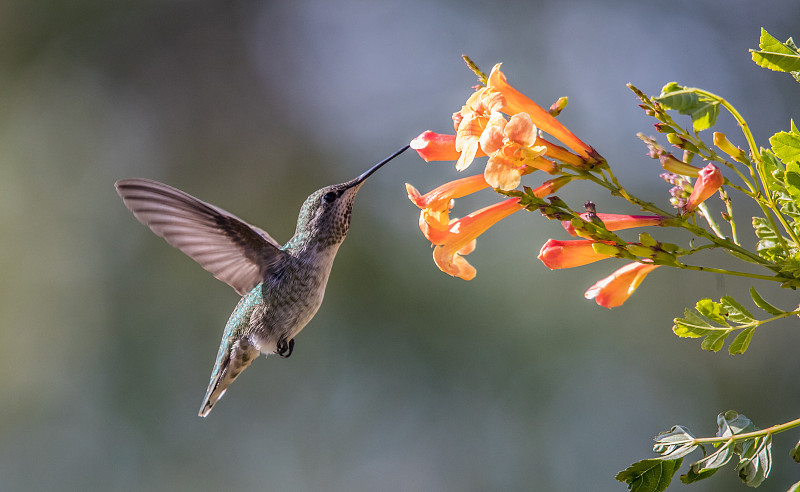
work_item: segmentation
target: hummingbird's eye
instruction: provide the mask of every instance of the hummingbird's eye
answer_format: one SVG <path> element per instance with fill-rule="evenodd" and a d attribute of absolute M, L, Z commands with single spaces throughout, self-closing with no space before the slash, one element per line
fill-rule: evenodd
<path fill-rule="evenodd" d="M 324 195 L 323 196 L 323 200 L 328 203 L 332 202 L 337 198 L 337 194 L 334 192 L 328 192 Z"/>

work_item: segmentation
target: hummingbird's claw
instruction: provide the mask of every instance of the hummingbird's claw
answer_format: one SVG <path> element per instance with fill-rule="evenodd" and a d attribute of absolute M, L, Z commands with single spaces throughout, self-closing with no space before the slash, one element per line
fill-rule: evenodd
<path fill-rule="evenodd" d="M 284 358 L 288 358 L 292 354 L 294 346 L 294 338 L 287 341 L 283 339 L 278 342 L 277 346 L 277 350 L 276 352 L 280 357 Z"/>

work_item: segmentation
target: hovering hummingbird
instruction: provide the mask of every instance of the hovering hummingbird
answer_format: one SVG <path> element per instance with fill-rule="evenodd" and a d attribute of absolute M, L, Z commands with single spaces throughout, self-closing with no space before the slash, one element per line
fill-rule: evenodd
<path fill-rule="evenodd" d="M 115 183 L 116 190 L 137 219 L 239 293 L 242 297 L 226 324 L 208 387 L 198 415 L 206 417 L 232 382 L 261 353 L 290 357 L 295 344 L 294 338 L 313 317 L 320 306 L 335 256 L 349 229 L 353 201 L 362 183 L 379 168 L 406 150 L 407 145 L 353 180 L 320 189 L 310 195 L 301 207 L 294 236 L 282 247 L 268 233 L 219 208 L 160 182 L 138 178 L 120 180 Z"/>

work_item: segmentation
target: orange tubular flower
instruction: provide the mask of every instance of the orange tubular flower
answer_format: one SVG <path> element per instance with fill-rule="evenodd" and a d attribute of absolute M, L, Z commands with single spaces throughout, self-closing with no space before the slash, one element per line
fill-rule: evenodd
<path fill-rule="evenodd" d="M 414 187 L 407 183 L 406 188 L 410 200 L 421 209 L 420 220 L 420 227 L 425 237 L 435 244 L 439 244 L 450 226 L 449 211 L 452 206 L 452 200 L 474 193 L 489 186 L 482 175 L 475 175 L 446 183 L 423 195 Z"/>
<path fill-rule="evenodd" d="M 596 161 L 597 152 L 590 146 L 586 144 L 579 139 L 563 125 L 559 122 L 546 110 L 513 87 L 509 85 L 504 74 L 500 70 L 501 64 L 497 63 L 493 68 L 488 78 L 487 88 L 499 92 L 503 97 L 505 104 L 501 110 L 511 115 L 523 112 L 528 113 L 537 127 L 561 141 L 574 151 L 583 156 L 591 163 Z"/>
<path fill-rule="evenodd" d="M 455 135 L 438 134 L 429 130 L 424 132 L 412 140 L 409 144 L 412 149 L 416 150 L 419 156 L 426 162 L 444 160 L 458 160 L 459 154 L 455 148 Z"/>
<path fill-rule="evenodd" d="M 435 246 L 433 254 L 435 264 L 444 272 L 461 278 L 465 280 L 470 280 L 476 276 L 476 270 L 463 257 L 475 250 L 476 244 L 476 238 L 497 222 L 519 210 L 523 209 L 517 198 L 512 198 L 478 210 L 458 220 L 451 221 L 447 226 L 435 228 L 430 224 L 426 224 L 427 232 L 423 227 L 423 232 L 426 236 Z M 569 182 L 572 178 L 568 176 L 563 176 L 545 182 L 533 191 L 534 195 L 541 198 L 553 193 Z M 440 194 L 441 199 L 431 199 L 430 204 L 438 203 L 441 208 L 445 194 Z M 469 185 L 463 181 L 463 186 L 460 190 L 465 191 L 469 189 Z M 468 179 L 483 178 L 479 175 Z M 433 196 L 434 192 L 424 196 Z M 455 197 L 455 194 L 450 194 L 449 197 Z"/>
<path fill-rule="evenodd" d="M 647 275 L 660 265 L 647 264 L 634 262 L 619 269 L 607 277 L 599 281 L 587 290 L 585 294 L 585 299 L 594 299 L 597 304 L 610 309 L 621 305 L 632 295 Z"/>
<path fill-rule="evenodd" d="M 570 240 L 564 241 L 549 239 L 541 248 L 538 258 L 544 265 L 550 269 L 560 269 L 581 266 L 605 259 L 612 257 L 595 251 L 593 246 L 597 241 L 587 239 L 585 240 Z"/>
<path fill-rule="evenodd" d="M 711 163 L 699 171 L 698 176 L 694 184 L 693 190 L 684 208 L 685 212 L 689 213 L 695 210 L 698 205 L 717 192 L 724 182 L 724 178 L 721 172 L 715 165 Z"/>
<path fill-rule="evenodd" d="M 658 226 L 663 225 L 664 217 L 657 215 L 632 215 L 610 214 L 598 213 L 597 216 L 604 224 L 608 231 L 615 231 L 638 227 L 651 226 Z M 562 221 L 562 225 L 571 236 L 578 236 L 574 227 L 570 221 Z M 580 217 L 586 221 L 590 220 L 588 214 L 581 214 Z"/>
<path fill-rule="evenodd" d="M 440 270 L 452 276 L 460 277 L 465 280 L 470 280 L 474 278 L 477 270 L 462 257 L 475 249 L 475 239 L 497 222 L 523 208 L 519 203 L 519 198 L 511 198 L 481 209 L 451 223 L 446 234 L 441 237 L 441 244 L 437 244 L 433 252 L 434 261 Z"/>

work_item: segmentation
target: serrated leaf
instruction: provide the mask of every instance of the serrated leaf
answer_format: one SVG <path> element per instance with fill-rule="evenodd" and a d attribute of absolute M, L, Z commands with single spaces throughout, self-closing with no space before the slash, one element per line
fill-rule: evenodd
<path fill-rule="evenodd" d="M 777 239 L 778 236 L 769 224 L 765 218 L 761 217 L 752 217 L 752 223 L 755 234 L 761 239 Z"/>
<path fill-rule="evenodd" d="M 741 331 L 734 339 L 731 343 L 728 350 L 731 355 L 743 354 L 747 349 L 754 333 L 755 327 L 748 327 Z"/>
<path fill-rule="evenodd" d="M 758 445 L 751 446 L 746 453 L 742 453 L 742 458 L 736 468 L 736 470 L 741 480 L 747 485 L 751 487 L 757 487 L 768 477 L 771 470 L 772 458 L 771 453 L 772 435 L 767 435 L 758 439 Z"/>
<path fill-rule="evenodd" d="M 701 349 L 709 351 L 718 352 L 724 345 L 724 343 L 730 332 L 728 331 L 715 331 L 708 334 L 705 339 L 701 343 Z"/>
<path fill-rule="evenodd" d="M 745 324 L 752 323 L 756 321 L 752 315 L 739 303 L 733 298 L 729 296 L 723 296 L 720 301 L 722 307 L 727 313 L 728 319 L 740 324 Z"/>
<path fill-rule="evenodd" d="M 786 162 L 786 170 L 783 174 L 783 183 L 786 191 L 791 197 L 794 202 L 800 201 L 800 164 L 797 162 Z"/>
<path fill-rule="evenodd" d="M 677 110 L 680 114 L 689 115 L 692 119 L 693 125 L 693 129 L 696 133 L 709 128 L 715 124 L 719 111 L 719 101 L 718 101 L 707 96 L 698 94 L 694 89 L 682 87 L 673 81 L 662 88 L 662 92 L 660 96 L 653 98 L 667 109 Z"/>
<path fill-rule="evenodd" d="M 725 326 L 728 326 L 728 324 L 723 306 L 719 303 L 707 298 L 699 300 L 696 304 L 696 309 L 700 314 L 713 321 Z"/>
<path fill-rule="evenodd" d="M 775 307 L 765 300 L 763 298 L 756 290 L 755 288 L 751 286 L 750 291 L 751 296 L 756 306 L 768 313 L 777 316 L 785 314 L 786 311 L 781 310 Z"/>
<path fill-rule="evenodd" d="M 615 478 L 620 482 L 624 482 L 628 485 L 628 489 L 634 492 L 663 492 L 669 485 L 674 475 L 680 467 L 682 462 L 682 458 L 674 460 L 648 459 L 634 463 L 625 470 L 618 473 Z"/>
<path fill-rule="evenodd" d="M 800 70 L 800 56 L 791 38 L 785 43 L 781 42 L 762 28 L 759 46 L 762 51 L 755 51 L 751 50 L 753 61 L 761 67 L 776 71 L 793 72 Z"/>
<path fill-rule="evenodd" d="M 775 155 L 785 164 L 800 161 L 800 134 L 793 132 L 788 132 L 782 131 L 771 136 L 769 140 Z"/>
<path fill-rule="evenodd" d="M 709 331 L 713 329 L 713 326 L 695 311 L 689 308 L 685 308 L 684 318 L 674 318 L 673 332 L 680 337 L 689 338 L 697 338 L 707 335 Z"/>
<path fill-rule="evenodd" d="M 759 48 L 766 51 L 771 51 L 791 54 L 792 53 L 797 53 L 797 49 L 791 37 L 787 41 L 787 43 L 783 43 L 769 33 L 763 28 L 761 28 L 759 44 Z"/>
<path fill-rule="evenodd" d="M 690 453 L 699 446 L 694 443 L 694 437 L 684 426 L 676 425 L 670 431 L 662 433 L 655 437 L 656 443 L 652 449 L 660 455 L 659 459 L 666 460 L 671 460 L 681 458 Z"/>
<path fill-rule="evenodd" d="M 793 72 L 800 70 L 800 55 L 796 54 L 789 54 L 764 51 L 751 51 L 753 61 L 760 66 L 774 71 Z"/>

